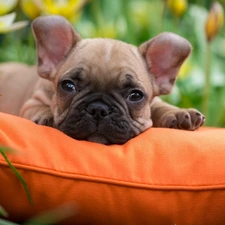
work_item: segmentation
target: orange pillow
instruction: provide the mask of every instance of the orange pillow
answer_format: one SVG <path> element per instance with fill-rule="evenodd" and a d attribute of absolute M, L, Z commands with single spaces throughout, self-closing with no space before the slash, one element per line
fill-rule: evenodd
<path fill-rule="evenodd" d="M 9 214 L 9 218 L 14 221 L 22 221 L 34 215 L 56 207 L 68 202 L 76 204 L 78 212 L 75 216 L 65 222 L 65 224 L 118 224 L 122 225 L 153 224 L 183 225 L 196 224 L 225 224 L 225 129 L 203 128 L 195 132 L 157 128 L 152 128 L 123 145 L 117 145 L 107 146 L 95 143 L 75 140 L 52 128 L 37 125 L 27 120 L 9 115 L 0 113 L 0 145 L 8 146 L 17 150 L 17 154 L 8 154 L 8 157 L 24 178 L 29 187 L 34 204 L 30 204 L 21 184 L 7 165 L 2 156 L 0 156 L 0 204 Z"/>

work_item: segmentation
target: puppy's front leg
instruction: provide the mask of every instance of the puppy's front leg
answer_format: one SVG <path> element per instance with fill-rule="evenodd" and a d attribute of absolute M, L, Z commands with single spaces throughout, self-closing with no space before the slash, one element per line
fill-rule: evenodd
<path fill-rule="evenodd" d="M 21 109 L 20 114 L 23 117 L 33 121 L 34 122 L 41 125 L 52 126 L 53 126 L 53 114 L 51 110 L 51 106 L 53 103 L 53 99 L 52 101 L 53 95 L 52 88 L 48 81 L 46 80 L 41 80 L 38 84 L 31 98 L 27 100 Z"/>
<path fill-rule="evenodd" d="M 189 130 L 193 130 L 197 129 L 204 124 L 205 118 L 200 112 L 195 109 L 191 108 L 185 109 L 181 109 L 177 107 L 171 105 L 167 103 L 162 101 L 159 97 L 155 97 L 151 105 L 152 113 L 153 127 L 165 127 L 178 129 Z"/>
<path fill-rule="evenodd" d="M 46 105 L 37 104 L 36 106 L 34 103 L 34 99 L 29 99 L 25 104 L 21 112 L 21 116 L 30 120 L 31 120 L 36 123 L 41 125 L 52 126 L 53 126 L 53 116 L 51 112 L 50 107 Z"/>

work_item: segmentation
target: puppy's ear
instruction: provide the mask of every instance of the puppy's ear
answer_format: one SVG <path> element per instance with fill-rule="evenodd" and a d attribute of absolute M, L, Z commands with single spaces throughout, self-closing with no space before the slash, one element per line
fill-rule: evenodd
<path fill-rule="evenodd" d="M 170 93 L 171 91 L 177 75 L 182 64 L 187 57 L 190 53 L 192 48 L 190 43 L 185 39 L 175 34 L 166 32 L 142 44 L 139 48 L 140 53 L 144 58 L 147 64 L 149 72 L 154 78 L 155 83 L 156 87 L 156 95 L 162 95 Z"/>
<path fill-rule="evenodd" d="M 70 51 L 81 38 L 79 34 L 76 32 L 72 26 L 64 17 L 55 15 L 45 16 L 39 17 L 33 21 L 32 25 L 33 31 L 36 41 L 38 61 L 38 72 L 41 77 L 48 79 L 53 79 L 54 72 L 58 64 L 67 56 Z"/>

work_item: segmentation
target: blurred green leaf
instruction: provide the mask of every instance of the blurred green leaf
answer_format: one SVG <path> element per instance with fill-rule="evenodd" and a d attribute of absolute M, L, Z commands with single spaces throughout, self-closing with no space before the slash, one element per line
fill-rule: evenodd
<path fill-rule="evenodd" d="M 44 225 L 57 224 L 71 217 L 72 216 L 76 215 L 78 211 L 77 206 L 73 205 L 75 204 L 69 204 L 70 203 L 60 206 L 59 207 L 44 213 L 40 215 L 30 219 L 28 221 L 23 224 L 25 225 Z"/>
<path fill-rule="evenodd" d="M 0 147 L 0 153 L 3 157 L 9 166 L 11 170 L 12 170 L 19 180 L 23 186 L 25 190 L 29 200 L 32 205 L 33 203 L 33 201 L 31 197 L 30 192 L 26 183 L 21 175 L 18 171 L 12 164 L 7 157 L 5 153 L 8 151 L 11 151 L 10 148 L 4 147 Z"/>
<path fill-rule="evenodd" d="M 2 206 L 0 206 L 0 216 L 7 217 L 8 215 L 8 214 Z"/>
<path fill-rule="evenodd" d="M 6 146 L 0 146 L 0 153 L 4 152 L 5 153 L 10 153 L 15 152 L 13 149 Z"/>
<path fill-rule="evenodd" d="M 20 225 L 16 223 L 15 223 L 2 219 L 0 219 L 0 225 Z"/>

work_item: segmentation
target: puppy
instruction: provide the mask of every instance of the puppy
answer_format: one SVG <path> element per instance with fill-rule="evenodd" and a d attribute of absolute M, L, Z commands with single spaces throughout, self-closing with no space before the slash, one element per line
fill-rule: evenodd
<path fill-rule="evenodd" d="M 137 47 L 117 40 L 96 38 L 97 39 L 83 39 L 65 18 L 55 15 L 39 17 L 32 24 L 33 32 L 36 40 L 38 61 L 37 66 L 28 66 L 21 64 L 10 63 L 0 64 L 0 111 L 17 115 L 31 120 L 38 124 L 51 126 L 76 139 L 97 142 L 104 144 L 122 144 L 151 127 L 164 127 L 189 130 L 195 130 L 203 124 L 205 119 L 201 113 L 194 109 L 179 109 L 160 100 L 157 96 L 171 93 L 179 69 L 191 51 L 191 45 L 187 40 L 173 33 L 163 33 Z"/>

